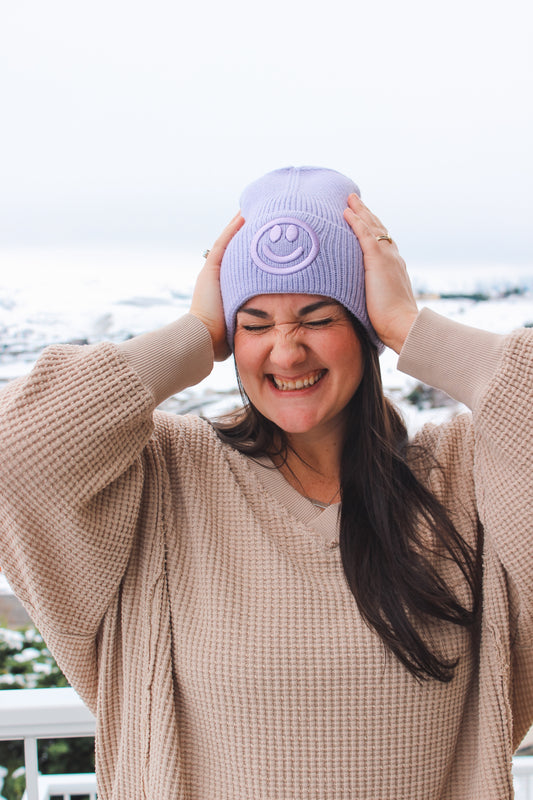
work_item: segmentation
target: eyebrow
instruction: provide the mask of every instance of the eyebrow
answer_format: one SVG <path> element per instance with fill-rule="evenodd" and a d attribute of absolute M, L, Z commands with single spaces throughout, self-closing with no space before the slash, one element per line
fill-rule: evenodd
<path fill-rule="evenodd" d="M 327 306 L 339 305 L 338 303 L 332 299 L 330 300 L 321 300 L 303 307 L 299 310 L 297 315 L 301 317 Z M 237 313 L 246 313 L 252 316 L 263 319 L 268 319 L 270 315 L 265 311 L 251 307 L 240 308 Z"/>

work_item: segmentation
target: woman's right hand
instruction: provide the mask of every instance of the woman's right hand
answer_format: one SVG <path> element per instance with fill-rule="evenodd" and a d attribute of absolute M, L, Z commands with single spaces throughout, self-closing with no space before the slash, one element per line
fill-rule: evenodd
<path fill-rule="evenodd" d="M 215 361 L 224 361 L 231 352 L 227 342 L 225 321 L 220 288 L 220 267 L 224 253 L 230 241 L 245 222 L 239 211 L 214 243 L 207 257 L 204 265 L 197 279 L 194 290 L 190 309 L 190 313 L 197 317 L 207 328 L 210 334 L 213 346 Z"/>

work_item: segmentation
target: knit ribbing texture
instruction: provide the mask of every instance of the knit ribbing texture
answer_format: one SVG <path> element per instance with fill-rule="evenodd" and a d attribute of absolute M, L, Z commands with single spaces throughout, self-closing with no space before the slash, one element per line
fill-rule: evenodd
<path fill-rule="evenodd" d="M 246 222 L 229 243 L 223 258 L 220 279 L 229 345 L 233 345 L 236 311 L 250 298 L 261 294 L 284 293 L 321 295 L 335 299 L 351 311 L 367 331 L 372 343 L 381 351 L 383 347 L 370 322 L 366 308 L 363 259 L 361 248 L 355 235 L 342 216 L 350 193 L 361 194 L 355 183 L 334 170 L 312 167 L 290 167 L 269 173 L 247 187 L 241 198 L 241 210 Z"/>

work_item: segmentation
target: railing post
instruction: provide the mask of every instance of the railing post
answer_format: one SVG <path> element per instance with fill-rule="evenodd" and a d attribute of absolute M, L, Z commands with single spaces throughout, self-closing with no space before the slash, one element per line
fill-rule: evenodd
<path fill-rule="evenodd" d="M 25 770 L 26 792 L 27 800 L 39 800 L 38 783 L 38 762 L 37 739 L 30 737 L 24 738 Z"/>

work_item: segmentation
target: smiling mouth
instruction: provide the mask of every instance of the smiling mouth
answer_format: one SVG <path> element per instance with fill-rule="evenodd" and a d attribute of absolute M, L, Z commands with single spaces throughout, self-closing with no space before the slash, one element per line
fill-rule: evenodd
<path fill-rule="evenodd" d="M 264 251 L 268 258 L 276 263 L 288 263 L 295 260 L 300 257 L 303 253 L 303 247 L 300 246 L 295 249 L 291 254 L 283 256 L 279 256 L 273 253 L 273 252 L 268 245 L 264 245 Z"/>
<path fill-rule="evenodd" d="M 319 371 L 295 380 L 282 379 L 272 375 L 270 376 L 271 380 L 278 390 L 283 391 L 292 391 L 304 389 L 314 385 L 325 375 L 326 370 L 319 370 Z"/>

